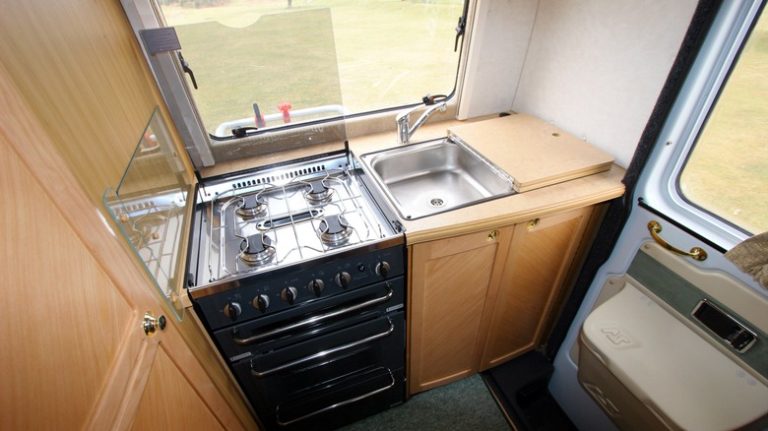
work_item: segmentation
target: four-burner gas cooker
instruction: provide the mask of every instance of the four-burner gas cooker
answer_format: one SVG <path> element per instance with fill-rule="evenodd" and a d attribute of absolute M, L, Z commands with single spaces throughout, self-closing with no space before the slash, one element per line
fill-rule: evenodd
<path fill-rule="evenodd" d="M 202 185 L 199 191 L 193 236 L 194 248 L 190 268 L 189 293 L 194 298 L 206 296 L 211 292 L 225 290 L 237 284 L 237 280 L 292 265 L 383 242 L 391 245 L 393 239 L 402 243 L 403 235 L 385 215 L 369 194 L 363 180 L 363 172 L 350 163 L 351 156 L 344 153 L 337 155 L 251 173 Z"/>
<path fill-rule="evenodd" d="M 388 207 L 380 207 L 368 192 L 367 179 L 350 153 L 345 152 L 202 183 L 197 198 L 188 268 L 188 288 L 194 307 L 260 418 L 267 429 L 315 429 L 330 428 L 401 402 L 405 395 L 405 237 Z"/>

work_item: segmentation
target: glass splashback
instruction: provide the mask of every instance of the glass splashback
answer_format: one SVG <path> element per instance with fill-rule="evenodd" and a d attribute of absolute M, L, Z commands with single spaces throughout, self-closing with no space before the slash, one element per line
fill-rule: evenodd
<path fill-rule="evenodd" d="M 141 136 L 130 161 L 119 183 L 115 188 L 108 188 L 103 195 L 104 204 L 119 230 L 152 279 L 155 286 L 180 321 L 183 316 L 183 308 L 180 295 L 182 291 L 184 254 L 183 239 L 189 217 L 187 207 L 195 202 L 189 199 L 191 187 L 185 180 L 183 163 L 178 156 L 160 112 L 156 108 Z"/>

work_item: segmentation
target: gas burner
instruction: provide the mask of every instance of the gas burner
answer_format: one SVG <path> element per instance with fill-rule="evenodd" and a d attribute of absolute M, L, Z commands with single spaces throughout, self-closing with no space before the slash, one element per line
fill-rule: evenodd
<path fill-rule="evenodd" d="M 275 256 L 275 248 L 273 247 L 271 238 L 263 234 L 255 234 L 243 239 L 240 245 L 240 249 L 239 258 L 248 265 L 255 266 L 260 266 L 270 261 Z"/>
<path fill-rule="evenodd" d="M 318 232 L 321 240 L 324 244 L 334 246 L 342 244 L 346 242 L 353 232 L 353 228 L 348 223 L 346 219 L 341 215 L 331 215 L 333 216 L 328 216 L 321 220 Z"/>
<path fill-rule="evenodd" d="M 242 204 L 237 208 L 236 213 L 244 219 L 247 220 L 259 217 L 266 214 L 267 208 L 266 202 L 264 198 L 258 194 L 251 194 L 249 195 L 245 195 L 241 197 Z"/>
<path fill-rule="evenodd" d="M 330 202 L 332 200 L 334 189 L 327 187 L 324 180 L 317 180 L 308 183 L 309 189 L 303 195 L 310 204 L 317 205 Z"/>

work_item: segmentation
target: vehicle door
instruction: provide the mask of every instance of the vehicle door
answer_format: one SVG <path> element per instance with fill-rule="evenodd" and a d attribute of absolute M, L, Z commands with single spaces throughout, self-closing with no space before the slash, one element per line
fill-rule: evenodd
<path fill-rule="evenodd" d="M 761 1 L 723 2 L 715 12 L 688 73 L 670 106 L 634 189 L 630 188 L 626 197 L 629 215 L 609 257 L 596 273 L 555 357 L 555 371 L 548 389 L 579 429 L 702 429 L 765 428 L 768 420 L 768 235 L 759 235 L 768 230 L 768 16 Z M 634 158 L 644 158 L 642 144 Z"/>

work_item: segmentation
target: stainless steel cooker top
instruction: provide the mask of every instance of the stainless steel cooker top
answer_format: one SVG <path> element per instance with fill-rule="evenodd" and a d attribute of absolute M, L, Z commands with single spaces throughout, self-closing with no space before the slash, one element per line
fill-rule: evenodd
<path fill-rule="evenodd" d="M 191 293 L 211 286 L 232 284 L 235 280 L 355 248 L 387 241 L 401 234 L 391 224 L 371 197 L 362 181 L 363 171 L 356 168 L 351 155 L 343 153 L 232 177 L 201 186 L 198 196 L 199 227 L 193 233 L 197 251 L 197 269 L 189 289 Z"/>

